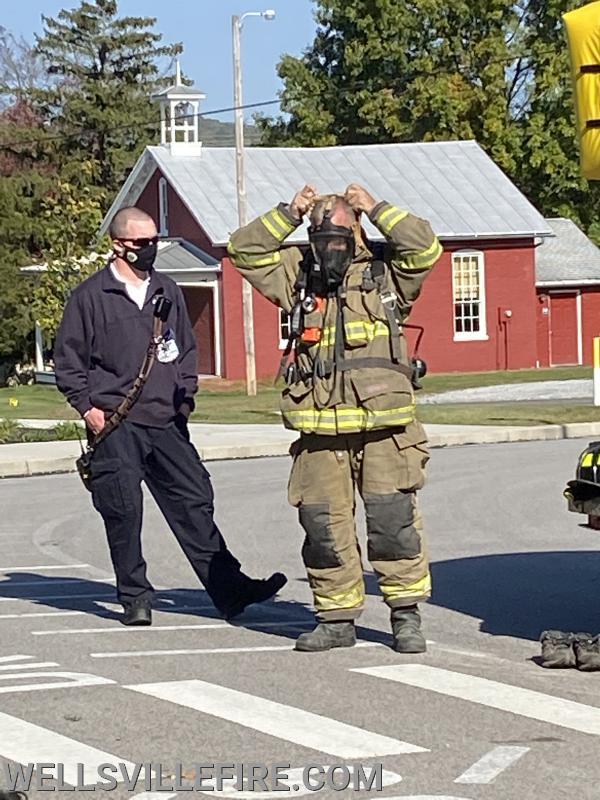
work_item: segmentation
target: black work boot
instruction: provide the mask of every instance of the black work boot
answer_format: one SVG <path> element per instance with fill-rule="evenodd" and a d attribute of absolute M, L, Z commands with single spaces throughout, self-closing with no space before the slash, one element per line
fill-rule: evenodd
<path fill-rule="evenodd" d="M 124 605 L 124 612 L 121 620 L 122 624 L 129 626 L 148 626 L 152 624 L 152 613 L 150 601 L 144 600 L 134 600 Z"/>
<path fill-rule="evenodd" d="M 544 668 L 567 668 L 576 666 L 576 660 L 574 648 L 574 634 L 567 632 L 556 630 L 547 630 L 542 633 L 540 637 L 541 647 L 541 663 Z"/>
<path fill-rule="evenodd" d="M 600 635 L 593 636 L 589 634 L 581 633 L 573 634 L 574 639 L 573 646 L 575 656 L 577 669 L 581 671 L 600 671 Z"/>
<path fill-rule="evenodd" d="M 226 620 L 230 620 L 238 616 L 251 604 L 264 602 L 270 599 L 280 591 L 287 582 L 286 576 L 281 573 L 275 573 L 267 579 L 249 579 L 242 593 L 236 598 L 231 603 L 228 607 L 221 610 Z"/>
<path fill-rule="evenodd" d="M 343 622 L 320 622 L 312 631 L 301 634 L 296 641 L 295 647 L 295 651 L 310 652 L 324 651 L 338 647 L 350 647 L 356 645 L 356 636 L 355 627 L 353 622 L 341 621 Z"/>
<path fill-rule="evenodd" d="M 426 651 L 426 641 L 421 630 L 421 617 L 416 605 L 411 606 L 395 608 L 391 610 L 391 620 L 393 636 L 393 648 L 396 652 L 403 653 L 422 653 Z"/>

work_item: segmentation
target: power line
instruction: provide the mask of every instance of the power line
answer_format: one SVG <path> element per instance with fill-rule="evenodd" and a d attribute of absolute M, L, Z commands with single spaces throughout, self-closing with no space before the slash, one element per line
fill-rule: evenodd
<path fill-rule="evenodd" d="M 70 139 L 75 136 L 90 133 L 96 132 L 97 129 L 87 128 L 82 128 L 71 133 L 64 133 L 45 136 L 41 136 L 37 139 L 23 140 L 11 142 L 4 142 L 0 143 L 0 151 L 19 146 L 41 144 L 51 141 Z M 197 118 L 230 112 L 240 109 L 244 110 L 278 104 L 281 102 L 278 98 L 273 100 L 265 101 L 217 109 L 185 115 L 177 118 L 180 119 L 190 119 Z M 130 124 L 111 126 L 110 131 L 138 129 L 157 128 L 162 124 L 160 120 L 155 121 L 134 126 Z"/>

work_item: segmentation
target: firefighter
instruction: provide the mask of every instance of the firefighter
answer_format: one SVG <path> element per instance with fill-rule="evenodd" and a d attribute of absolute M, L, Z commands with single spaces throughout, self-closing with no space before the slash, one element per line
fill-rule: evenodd
<path fill-rule="evenodd" d="M 281 368 L 287 381 L 280 400 L 284 425 L 301 433 L 291 449 L 293 463 L 289 483 L 289 500 L 299 511 L 299 521 L 305 533 L 302 554 L 313 596 L 318 625 L 297 639 L 295 650 L 319 651 L 356 644 L 355 623 L 363 608 L 365 594 L 361 556 L 355 528 L 355 488 L 360 492 L 366 511 L 369 559 L 391 614 L 394 650 L 407 654 L 427 650 L 417 604 L 430 596 L 431 583 L 416 493 L 422 487 L 428 454 L 425 431 L 416 419 L 411 364 L 402 327 L 428 273 L 443 251 L 429 224 L 388 202 L 378 202 L 362 187 L 352 183 L 343 195 L 318 196 L 313 186 L 305 186 L 288 204 L 283 203 L 233 233 L 227 249 L 235 267 L 261 294 L 290 314 L 291 335 Z M 287 238 L 302 224 L 304 215 L 309 215 L 309 250 L 283 246 Z M 385 245 L 369 245 L 359 223 L 364 212 L 385 238 Z"/>

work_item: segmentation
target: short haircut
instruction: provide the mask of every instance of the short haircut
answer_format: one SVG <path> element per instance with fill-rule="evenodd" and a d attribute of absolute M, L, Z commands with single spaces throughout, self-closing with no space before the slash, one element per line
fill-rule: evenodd
<path fill-rule="evenodd" d="M 320 226 L 326 213 L 329 212 L 331 216 L 345 217 L 344 221 L 350 228 L 357 219 L 356 213 L 342 195 L 331 194 L 318 197 L 310 213 L 310 222 L 312 226 L 316 227 Z"/>
<path fill-rule="evenodd" d="M 133 206 L 122 208 L 115 214 L 110 223 L 109 230 L 109 235 L 112 240 L 117 239 L 126 238 L 127 234 L 127 226 L 129 221 L 150 221 L 154 223 L 154 220 L 151 215 L 139 208 Z"/>

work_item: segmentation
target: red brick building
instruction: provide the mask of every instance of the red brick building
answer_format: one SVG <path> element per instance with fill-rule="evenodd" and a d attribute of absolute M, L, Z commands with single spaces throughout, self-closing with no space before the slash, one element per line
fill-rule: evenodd
<path fill-rule="evenodd" d="M 425 327 L 421 351 L 432 372 L 479 371 L 590 362 L 591 337 L 598 332 L 600 301 L 600 252 L 571 222 L 545 219 L 474 141 L 312 148 L 247 148 L 246 173 L 249 219 L 286 200 L 306 183 L 313 183 L 320 192 L 343 191 L 350 182 L 360 182 L 378 199 L 386 199 L 429 220 L 444 246 L 444 254 L 429 276 L 410 320 Z M 178 240 L 170 265 L 157 264 L 181 284 L 199 343 L 198 372 L 239 380 L 244 377 L 241 279 L 230 264 L 225 251 L 229 235 L 237 226 L 234 149 L 202 147 L 190 126 L 178 134 L 177 111 L 163 113 L 162 145 L 147 147 L 114 202 L 102 226 L 105 231 L 114 213 L 125 205 L 138 205 L 154 216 L 162 236 Z M 257 377 L 271 377 L 277 370 L 287 323 L 276 308 L 255 294 L 254 310 Z M 557 242 L 567 236 L 578 236 L 580 257 L 574 261 L 567 242 L 557 254 L 545 240 Z M 287 241 L 302 246 L 308 242 L 304 225 Z M 367 220 L 365 226 L 369 237 L 381 236 Z"/>

